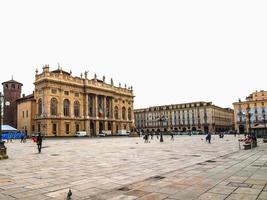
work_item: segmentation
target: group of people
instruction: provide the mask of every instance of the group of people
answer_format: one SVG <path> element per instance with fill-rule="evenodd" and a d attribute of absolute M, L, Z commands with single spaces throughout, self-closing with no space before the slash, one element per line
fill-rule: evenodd
<path fill-rule="evenodd" d="M 155 134 L 155 137 L 156 135 L 157 140 L 163 137 L 162 133 L 158 134 L 160 133 L 146 133 L 145 132 L 144 137 L 141 132 L 140 136 L 143 136 L 143 138 L 145 143 L 149 143 L 149 137 L 152 141 Z M 174 134 L 172 132 L 170 133 L 171 139 L 173 142 L 174 140 Z"/>

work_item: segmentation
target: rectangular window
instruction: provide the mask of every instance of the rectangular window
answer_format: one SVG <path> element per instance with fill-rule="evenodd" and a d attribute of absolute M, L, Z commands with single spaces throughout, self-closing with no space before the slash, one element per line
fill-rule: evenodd
<path fill-rule="evenodd" d="M 79 93 L 75 93 L 75 97 L 79 97 Z"/>
<path fill-rule="evenodd" d="M 69 95 L 69 92 L 68 91 L 64 91 L 64 95 Z"/>
<path fill-rule="evenodd" d="M 28 109 L 26 112 L 26 116 L 28 119 Z"/>
<path fill-rule="evenodd" d="M 33 124 L 32 126 L 32 132 L 36 131 L 35 130 L 35 126 Z"/>
<path fill-rule="evenodd" d="M 69 134 L 69 124 L 66 124 L 65 127 L 66 134 Z"/>
<path fill-rule="evenodd" d="M 52 129 L 54 135 L 58 134 L 57 133 L 57 124 L 54 123 L 52 126 L 53 126 Z"/>
<path fill-rule="evenodd" d="M 24 118 L 24 110 L 22 113 L 22 117 Z"/>

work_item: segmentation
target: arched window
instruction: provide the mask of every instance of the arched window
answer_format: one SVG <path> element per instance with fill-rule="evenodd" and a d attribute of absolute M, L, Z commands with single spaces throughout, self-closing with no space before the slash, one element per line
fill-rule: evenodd
<path fill-rule="evenodd" d="M 124 106 L 122 109 L 122 119 L 125 120 L 126 120 L 126 108 Z"/>
<path fill-rule="evenodd" d="M 59 114 L 57 112 L 58 103 L 56 98 L 52 98 L 51 100 L 50 107 L 50 111 L 51 115 L 57 116 L 55 115 Z"/>
<path fill-rule="evenodd" d="M 114 111 L 115 119 L 119 119 L 119 110 L 117 106 L 114 108 Z"/>
<path fill-rule="evenodd" d="M 70 104 L 69 100 L 65 99 L 63 103 L 64 116 L 70 116 Z"/>
<path fill-rule="evenodd" d="M 74 104 L 74 113 L 75 117 L 79 117 L 80 115 L 80 103 L 77 101 L 75 101 Z"/>
<path fill-rule="evenodd" d="M 43 110 L 42 99 L 39 99 L 38 102 L 38 115 L 41 116 L 43 112 Z"/>
<path fill-rule="evenodd" d="M 131 108 L 128 108 L 128 120 L 132 120 L 132 112 Z"/>

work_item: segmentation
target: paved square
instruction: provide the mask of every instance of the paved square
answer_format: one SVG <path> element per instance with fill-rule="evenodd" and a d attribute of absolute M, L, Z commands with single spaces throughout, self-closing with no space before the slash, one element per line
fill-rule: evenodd
<path fill-rule="evenodd" d="M 260 144 L 260 148 L 244 151 L 239 151 L 238 142 L 238 137 L 227 136 L 223 139 L 214 136 L 211 144 L 206 143 L 203 136 L 175 136 L 174 142 L 167 136 L 162 144 L 155 138 L 147 144 L 140 138 L 99 138 L 91 139 L 87 138 L 53 139 L 44 140 L 42 155 L 38 154 L 36 145 L 30 141 L 26 143 L 13 142 L 7 144 L 9 159 L 0 161 L 0 199 L 66 199 L 67 193 L 70 187 L 73 194 L 72 199 L 111 199 L 115 200 L 122 199 L 238 199 L 245 197 L 252 199 L 262 199 L 266 198 L 267 166 L 266 144 Z"/>

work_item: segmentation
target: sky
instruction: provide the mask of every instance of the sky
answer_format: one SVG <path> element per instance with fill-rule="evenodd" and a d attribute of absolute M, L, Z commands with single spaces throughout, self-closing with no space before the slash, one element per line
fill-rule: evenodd
<path fill-rule="evenodd" d="M 34 80 L 36 67 L 41 72 L 43 65 L 49 64 L 51 69 L 57 69 L 59 63 L 63 70 L 71 71 L 78 76 L 85 71 L 89 70 L 89 77 L 93 78 L 95 72 L 100 77 L 105 76 L 107 81 L 112 77 L 117 86 L 119 82 L 123 85 L 133 86 L 135 98 L 135 108 L 200 101 L 211 101 L 216 105 L 224 107 L 232 107 L 232 103 L 247 96 L 256 90 L 267 90 L 267 0 L 226 0 L 222 1 L 210 0 L 188 0 L 184 1 L 174 0 L 97 0 L 93 1 L 87 0 L 48 0 L 42 1 L 34 0 L 0 1 L 0 82 L 10 80 L 13 74 L 14 79 L 24 84 L 22 93 L 29 94 L 34 90 Z"/>

